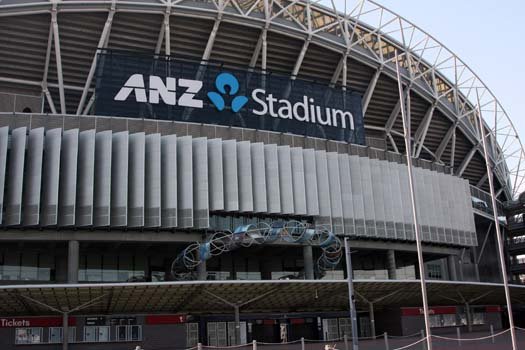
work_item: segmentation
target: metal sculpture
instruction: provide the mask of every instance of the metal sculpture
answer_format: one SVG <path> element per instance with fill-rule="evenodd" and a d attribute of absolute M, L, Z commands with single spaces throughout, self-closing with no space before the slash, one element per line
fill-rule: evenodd
<path fill-rule="evenodd" d="M 318 276 L 324 275 L 325 271 L 332 269 L 338 264 L 342 256 L 342 244 L 339 238 L 325 225 L 316 226 L 296 221 L 277 221 L 270 224 L 266 223 L 250 224 L 239 226 L 233 232 L 227 231 L 219 231 L 214 233 L 203 243 L 195 242 L 186 247 L 176 258 L 172 263 L 171 270 L 175 280 L 188 280 L 195 279 L 195 270 L 201 263 L 214 257 L 241 248 L 246 248 L 256 245 L 272 243 L 280 241 L 290 243 L 315 246 L 321 249 L 321 256 L 317 259 L 316 272 Z"/>

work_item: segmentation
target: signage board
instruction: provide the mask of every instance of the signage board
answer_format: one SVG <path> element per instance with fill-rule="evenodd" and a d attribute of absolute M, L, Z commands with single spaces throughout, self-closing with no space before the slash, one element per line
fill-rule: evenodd
<path fill-rule="evenodd" d="M 251 70 L 234 70 L 212 62 L 203 63 L 180 58 L 107 50 L 103 50 L 98 56 L 95 98 L 95 114 L 100 115 L 157 119 L 220 125 L 264 130 L 364 144 L 365 138 L 360 95 L 352 91 L 276 74 L 265 74 Z"/>

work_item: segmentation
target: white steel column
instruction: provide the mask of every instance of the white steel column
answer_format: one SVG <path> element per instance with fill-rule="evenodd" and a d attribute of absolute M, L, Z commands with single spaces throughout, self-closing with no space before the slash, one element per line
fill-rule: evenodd
<path fill-rule="evenodd" d="M 42 92 L 45 96 L 52 113 L 57 114 L 55 106 L 47 86 L 50 58 L 51 54 L 51 50 L 53 39 L 53 22 L 50 23 L 48 41 L 47 45 L 46 54 L 45 64 L 43 77 L 41 85 L 42 85 Z"/>
<path fill-rule="evenodd" d="M 408 175 L 413 221 L 414 225 L 418 259 L 421 289 L 424 314 L 426 337 L 427 350 L 432 350 L 432 342 L 430 330 L 429 313 L 425 277 L 425 272 L 421 242 L 420 228 L 418 221 L 418 213 L 415 199 L 414 186 L 411 152 L 411 141 L 410 122 L 405 114 L 405 109 L 404 102 L 405 98 L 402 87 L 401 75 L 400 75 L 397 51 L 395 52 L 396 60 L 396 65 L 397 77 L 400 101 L 401 101 L 400 108 L 402 117 L 407 160 Z"/>
<path fill-rule="evenodd" d="M 513 350 L 517 350 L 518 348 L 516 340 L 516 334 L 514 324 L 511 299 L 509 290 L 507 274 L 504 255 L 504 246 L 498 216 L 498 210 L 497 206 L 493 180 L 493 170 L 491 167 L 486 138 L 485 133 L 485 129 L 483 125 L 483 121 L 480 104 L 480 99 L 477 88 L 476 90 L 477 100 L 477 112 L 482 144 L 486 166 L 486 170 L 488 178 L 491 197 L 491 202 L 493 210 L 494 225 L 496 230 L 500 265 L 505 293 L 511 336 Z"/>
<path fill-rule="evenodd" d="M 423 119 L 414 136 L 414 149 L 413 153 L 415 158 L 418 158 L 420 154 L 432 119 L 437 102 L 434 102 L 429 108 L 426 113 Z"/>
<path fill-rule="evenodd" d="M 116 0 L 113 0 L 109 13 L 98 43 L 96 51 L 94 55 L 90 70 L 87 77 L 78 107 L 75 115 L 80 115 L 83 110 L 84 103 L 85 103 L 90 86 L 95 73 L 97 63 L 97 59 L 98 55 L 101 51 L 101 49 L 106 48 L 109 40 L 109 36 L 115 11 L 115 6 Z"/>
<path fill-rule="evenodd" d="M 56 63 L 58 84 L 60 100 L 61 113 L 66 115 L 65 97 L 64 88 L 63 73 L 61 57 L 60 42 L 58 25 L 57 18 L 57 9 L 58 3 L 53 1 L 52 14 L 51 21 L 52 21 L 54 40 L 54 45 L 56 57 Z"/>
<path fill-rule="evenodd" d="M 365 115 L 369 104 L 378 81 L 383 69 L 383 66 L 380 66 L 374 74 L 365 93 L 363 97 L 362 104 L 362 112 L 363 116 Z"/>

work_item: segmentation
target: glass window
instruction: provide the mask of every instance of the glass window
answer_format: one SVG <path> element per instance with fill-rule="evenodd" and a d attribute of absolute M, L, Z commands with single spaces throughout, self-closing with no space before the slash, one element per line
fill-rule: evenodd
<path fill-rule="evenodd" d="M 31 328 L 17 328 L 15 332 L 15 343 L 18 344 L 34 344 L 41 343 L 42 341 L 42 328 L 38 327 L 39 328 L 33 327 Z"/>
<path fill-rule="evenodd" d="M 116 327 L 117 341 L 137 341 L 142 339 L 142 327 L 139 325 L 120 325 Z"/>
<path fill-rule="evenodd" d="M 110 327 L 108 326 L 85 326 L 84 329 L 84 341 L 87 342 L 106 342 L 110 341 Z"/>
<path fill-rule="evenodd" d="M 21 256 L 21 280 L 38 280 L 38 254 L 33 252 L 24 252 Z"/>
<path fill-rule="evenodd" d="M 117 340 L 120 341 L 126 341 L 127 339 L 127 326 L 116 326 L 117 332 Z"/>
<path fill-rule="evenodd" d="M 61 327 L 53 327 L 49 328 L 49 343 L 61 343 L 62 341 L 62 334 L 63 328 Z M 68 330 L 68 338 L 70 343 L 75 342 L 76 342 L 76 328 L 74 327 L 69 327 Z"/>
<path fill-rule="evenodd" d="M 141 326 L 136 325 L 133 325 L 129 326 L 129 340 L 134 341 L 142 340 L 141 339 Z"/>

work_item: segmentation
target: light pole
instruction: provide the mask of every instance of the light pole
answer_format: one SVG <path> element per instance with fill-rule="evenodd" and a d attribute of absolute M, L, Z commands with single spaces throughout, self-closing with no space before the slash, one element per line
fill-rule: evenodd
<path fill-rule="evenodd" d="M 354 299 L 353 276 L 353 272 L 351 258 L 351 254 L 347 236 L 344 240 L 345 246 L 347 275 L 348 292 L 349 298 L 350 317 L 351 319 L 352 341 L 352 350 L 358 350 L 358 345 L 357 322 L 357 318 Z"/>

